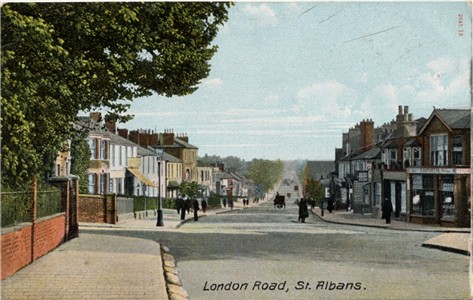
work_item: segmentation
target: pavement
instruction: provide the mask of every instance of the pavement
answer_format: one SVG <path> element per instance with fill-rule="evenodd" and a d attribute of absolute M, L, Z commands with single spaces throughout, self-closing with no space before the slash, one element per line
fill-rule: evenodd
<path fill-rule="evenodd" d="M 22 269 L 15 274 L 1 281 L 1 299 L 169 299 L 173 300 L 188 299 L 187 294 L 180 284 L 174 260 L 168 249 L 153 241 L 137 238 L 121 237 L 99 234 L 103 230 L 141 230 L 159 231 L 174 230 L 186 222 L 193 220 L 193 214 L 187 214 L 183 221 L 175 210 L 163 210 L 164 227 L 157 227 L 155 213 L 151 212 L 143 219 L 121 218 L 119 224 L 80 223 L 80 229 L 88 229 L 88 233 L 80 233 L 78 238 L 69 241 Z M 440 233 L 433 238 L 424 242 L 422 246 L 468 255 L 471 251 L 470 228 L 447 228 L 409 223 L 393 220 L 391 224 L 384 224 L 384 220 L 343 211 L 322 214 L 320 209 L 316 208 L 311 212 L 325 222 L 355 226 L 367 226 L 395 230 L 426 231 Z M 228 207 L 207 211 L 206 215 L 199 212 L 200 217 L 232 211 Z M 240 203 L 236 203 L 234 210 L 243 209 Z"/>

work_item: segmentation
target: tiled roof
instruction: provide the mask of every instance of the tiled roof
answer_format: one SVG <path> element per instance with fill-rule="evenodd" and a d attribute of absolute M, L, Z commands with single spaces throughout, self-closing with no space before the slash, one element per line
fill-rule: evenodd
<path fill-rule="evenodd" d="M 439 109 L 434 111 L 451 129 L 465 129 L 470 128 L 471 115 L 471 111 L 467 109 Z"/>
<path fill-rule="evenodd" d="M 377 159 L 381 158 L 380 153 L 381 155 L 381 149 L 378 147 L 374 147 L 364 152 L 353 158 L 353 160 L 357 160 L 372 159 Z"/>
<path fill-rule="evenodd" d="M 310 177 L 317 180 L 321 179 L 321 177 L 326 178 L 333 172 L 335 171 L 335 165 L 334 161 L 307 161 L 307 169 Z"/>

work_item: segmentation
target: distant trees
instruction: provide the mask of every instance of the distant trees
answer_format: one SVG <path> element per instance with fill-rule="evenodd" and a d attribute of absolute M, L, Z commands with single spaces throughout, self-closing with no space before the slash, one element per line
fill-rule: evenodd
<path fill-rule="evenodd" d="M 246 174 L 247 162 L 238 157 L 234 156 L 221 157 L 217 155 L 211 155 L 205 154 L 205 156 L 198 158 L 199 163 L 206 165 L 214 165 L 222 163 L 227 171 L 234 172 L 244 175 Z"/>
<path fill-rule="evenodd" d="M 262 185 L 265 192 L 269 191 L 281 178 L 283 174 L 284 169 L 284 165 L 281 160 L 272 161 L 268 160 L 258 159 L 254 159 L 248 163 L 248 169 L 247 176 L 251 181 L 257 185 Z"/>
<path fill-rule="evenodd" d="M 61 2 L 39 3 L 6 3 L 1 6 L 1 101 L 2 107 L 1 154 L 2 182 L 11 185 L 21 185 L 29 181 L 32 176 L 50 169 L 57 153 L 70 137 L 73 130 L 72 124 L 79 112 L 102 108 L 107 110 L 108 118 L 126 120 L 130 117 L 125 114 L 133 99 L 155 93 L 166 96 L 191 94 L 197 89 L 200 81 L 208 76 L 210 69 L 210 60 L 218 48 L 212 43 L 220 26 L 228 19 L 229 2 L 93 2 L 81 3 Z"/>
<path fill-rule="evenodd" d="M 300 182 L 304 182 L 304 186 L 303 188 L 305 192 L 306 197 L 312 198 L 318 202 L 322 200 L 324 198 L 325 194 L 325 188 L 323 184 L 318 180 L 310 177 L 308 172 L 307 171 L 307 165 L 303 166 L 301 166 L 300 171 Z"/>

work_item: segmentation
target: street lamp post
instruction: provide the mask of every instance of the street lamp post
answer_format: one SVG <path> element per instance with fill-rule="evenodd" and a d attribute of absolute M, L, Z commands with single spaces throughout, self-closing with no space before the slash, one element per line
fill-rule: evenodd
<path fill-rule="evenodd" d="M 157 218 L 157 222 L 156 226 L 160 226 L 160 227 L 164 226 L 163 217 L 162 205 L 161 198 L 161 162 L 163 155 L 163 150 L 161 149 L 156 149 L 158 162 L 158 201 Z"/>

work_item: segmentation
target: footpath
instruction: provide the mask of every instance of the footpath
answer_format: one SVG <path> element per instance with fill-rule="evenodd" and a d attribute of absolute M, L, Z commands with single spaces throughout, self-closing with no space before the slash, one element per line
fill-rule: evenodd
<path fill-rule="evenodd" d="M 79 237 L 65 243 L 41 258 L 9 277 L 1 281 L 1 299 L 159 299 L 179 300 L 188 298 L 186 291 L 182 288 L 172 255 L 168 249 L 151 240 L 107 235 L 102 233 L 109 230 L 152 231 L 161 231 L 174 230 L 189 221 L 193 222 L 193 214 L 187 214 L 183 221 L 175 210 L 163 210 L 164 227 L 156 227 L 157 217 L 152 213 L 142 219 L 122 218 L 118 224 L 81 223 L 79 228 L 89 233 L 79 233 Z M 384 224 L 384 220 L 343 211 L 322 214 L 318 207 L 311 212 L 317 217 L 326 222 L 356 226 L 367 226 L 381 228 L 388 230 L 406 230 L 435 232 L 439 234 L 422 245 L 467 255 L 471 252 L 470 228 L 446 228 L 414 224 L 392 220 L 392 224 Z M 207 211 L 206 215 L 199 211 L 199 218 L 232 211 L 229 207 Z M 242 203 L 236 203 L 234 210 L 242 209 Z M 250 203 L 250 207 L 256 204 Z"/>
<path fill-rule="evenodd" d="M 103 233 L 110 230 L 149 231 L 157 232 L 174 230 L 189 221 L 193 222 L 193 213 L 187 214 L 182 221 L 176 210 L 163 209 L 163 220 L 164 226 L 157 227 L 157 218 L 155 212 L 149 211 L 148 215 L 140 219 L 128 218 L 119 218 L 119 223 L 113 224 L 79 223 L 79 237 L 68 241 L 11 276 L 1 281 L 1 299 L 19 299 L 81 299 L 151 299 L 158 300 L 169 299 L 174 300 L 187 299 L 188 295 L 181 285 L 177 272 L 174 259 L 167 248 L 154 241 L 136 238 L 111 236 Z M 214 214 L 229 212 L 232 210 L 228 206 L 225 208 L 209 210 L 204 214 L 199 210 L 199 218 Z M 242 203 L 236 203 L 233 209 L 241 209 Z M 80 233 L 85 229 L 89 233 Z"/>
<path fill-rule="evenodd" d="M 367 213 L 367 215 L 355 214 L 350 211 L 333 211 L 330 213 L 326 210 L 322 213 L 321 208 L 314 208 L 312 211 L 318 218 L 326 222 L 337 224 L 342 224 L 356 226 L 364 226 L 387 229 L 388 230 L 414 231 L 439 233 L 439 235 L 423 242 L 422 246 L 458 253 L 466 255 L 470 255 L 472 246 L 471 233 L 471 228 L 453 228 L 422 224 L 417 224 L 401 221 L 391 219 L 391 223 L 387 224 L 380 218 L 375 218 Z"/>

